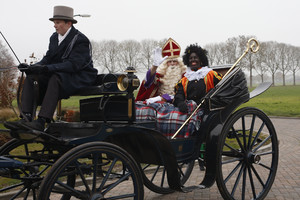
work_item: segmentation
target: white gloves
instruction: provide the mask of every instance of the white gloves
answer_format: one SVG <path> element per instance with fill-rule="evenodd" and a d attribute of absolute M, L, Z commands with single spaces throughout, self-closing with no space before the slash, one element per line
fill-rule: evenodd
<path fill-rule="evenodd" d="M 162 49 L 158 47 L 157 48 L 153 50 L 153 66 L 159 66 L 164 60 L 168 58 L 168 56 L 162 57 Z"/>
<path fill-rule="evenodd" d="M 146 100 L 147 105 L 151 104 L 152 103 L 156 103 L 154 102 L 161 101 L 162 100 L 161 96 L 155 96 L 157 97 L 153 97 Z"/>

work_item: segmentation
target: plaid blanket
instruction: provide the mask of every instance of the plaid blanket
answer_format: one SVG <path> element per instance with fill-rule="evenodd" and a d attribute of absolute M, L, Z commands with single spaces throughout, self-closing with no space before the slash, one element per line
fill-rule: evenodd
<path fill-rule="evenodd" d="M 159 131 L 170 139 L 173 135 L 181 126 L 190 115 L 197 106 L 197 104 L 193 101 L 187 101 L 188 109 L 188 113 L 182 113 L 172 104 L 164 102 L 158 102 L 147 105 L 141 101 L 137 101 L 136 104 L 136 121 L 155 120 L 156 122 L 156 127 L 158 131 Z M 203 113 L 203 109 L 199 109 L 185 126 L 184 126 L 176 137 L 189 137 L 194 131 L 199 129 L 202 118 Z"/>

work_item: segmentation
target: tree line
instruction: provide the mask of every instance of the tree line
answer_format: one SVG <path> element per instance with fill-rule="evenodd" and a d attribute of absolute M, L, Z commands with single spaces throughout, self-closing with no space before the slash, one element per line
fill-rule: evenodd
<path fill-rule="evenodd" d="M 132 66 L 141 72 L 145 72 L 152 64 L 152 52 L 155 47 L 163 45 L 167 39 L 163 39 L 159 41 L 148 39 L 139 42 L 135 40 L 126 40 L 119 42 L 112 40 L 92 41 L 94 66 L 95 65 L 100 73 L 108 72 L 109 73 L 115 73 L 124 71 L 128 66 Z M 249 78 L 250 82 L 249 84 L 252 88 L 253 82 L 253 74 L 259 75 L 262 83 L 267 75 L 271 75 L 273 85 L 275 85 L 275 76 L 277 72 L 281 72 L 282 75 L 283 85 L 287 85 L 285 80 L 287 73 L 292 73 L 293 79 L 293 85 L 296 85 L 296 75 L 300 68 L 300 47 L 296 47 L 288 44 L 280 43 L 274 41 L 260 42 L 260 49 L 256 54 L 249 53 L 243 58 L 239 65 L 244 69 L 249 71 L 250 76 Z M 208 56 L 210 65 L 233 64 L 242 55 L 246 48 L 246 44 L 250 38 L 255 38 L 255 36 L 240 36 L 227 39 L 225 42 L 209 44 L 203 46 L 208 52 Z"/>

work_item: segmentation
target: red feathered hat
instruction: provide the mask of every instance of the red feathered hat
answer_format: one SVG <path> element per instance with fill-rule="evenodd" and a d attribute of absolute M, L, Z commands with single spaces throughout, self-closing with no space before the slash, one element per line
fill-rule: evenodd
<path fill-rule="evenodd" d="M 180 53 L 181 49 L 178 43 L 171 38 L 170 37 L 164 45 L 162 49 L 162 55 L 163 57 L 168 56 L 168 58 L 176 58 L 180 56 Z"/>

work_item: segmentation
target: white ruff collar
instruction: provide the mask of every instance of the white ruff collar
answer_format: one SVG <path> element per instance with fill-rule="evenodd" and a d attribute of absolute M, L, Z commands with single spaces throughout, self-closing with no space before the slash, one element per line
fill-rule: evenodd
<path fill-rule="evenodd" d="M 200 81 L 199 80 L 204 78 L 212 69 L 211 69 L 207 67 L 201 67 L 203 68 L 196 70 L 198 71 L 193 71 L 188 67 L 184 76 L 190 81 L 196 80 Z"/>

